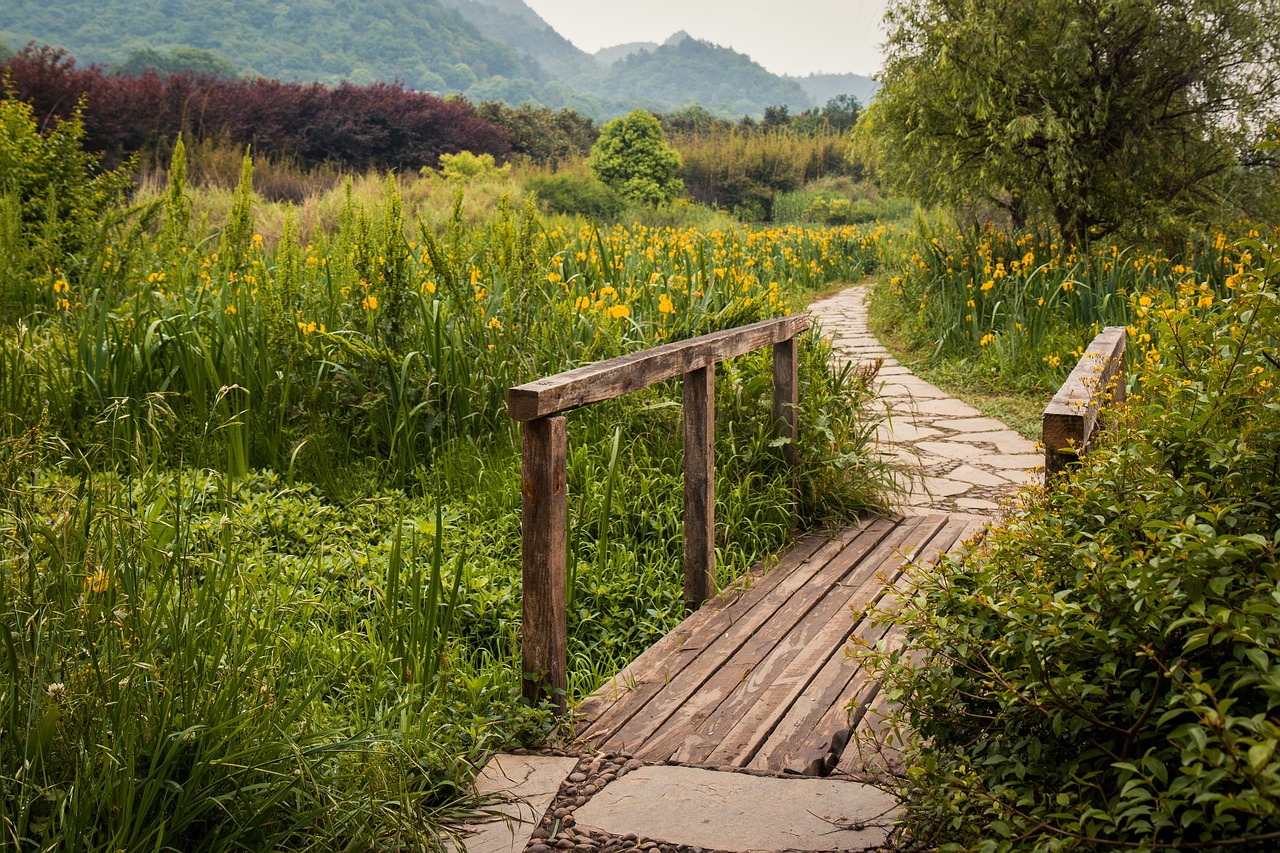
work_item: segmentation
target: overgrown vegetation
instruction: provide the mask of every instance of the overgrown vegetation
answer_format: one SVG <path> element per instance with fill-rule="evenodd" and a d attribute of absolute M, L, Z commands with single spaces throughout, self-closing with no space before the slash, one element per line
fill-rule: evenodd
<path fill-rule="evenodd" d="M 903 773 L 893 781 L 907 808 L 904 821 L 911 844 L 959 851 L 1166 850 L 1271 850 L 1280 836 L 1277 659 L 1280 506 L 1280 363 L 1280 268 L 1272 241 L 1243 243 L 1238 268 L 1220 290 L 1185 281 L 1171 290 L 1137 287 L 1129 298 L 1133 375 L 1128 405 L 1111 416 L 1111 438 L 1066 478 L 1033 495 L 971 555 L 919 571 L 915 593 L 889 618 L 905 632 L 906 648 L 890 653 L 867 651 L 901 706 L 892 721 L 904 742 Z"/>
<path fill-rule="evenodd" d="M 235 188 L 193 191 L 185 181 L 186 149 L 178 143 L 165 184 L 128 209 L 110 194 L 87 196 L 96 215 L 52 217 L 50 203 L 95 186 L 91 157 L 47 158 L 80 138 L 75 118 L 43 139 L 26 107 L 6 99 L 2 187 L 17 193 L 17 175 L 42 175 L 30 228 L 12 216 L 6 248 L 44 261 L 3 285 L 7 313 L 0 330 L 0 728 L 0 835 L 14 849 L 425 849 L 437 844 L 441 819 L 468 808 L 465 785 L 488 750 L 546 740 L 553 727 L 545 710 L 520 704 L 518 434 L 503 409 L 508 386 L 589 361 L 788 312 L 809 288 L 860 276 L 876 264 L 879 233 L 851 228 L 710 231 L 548 219 L 505 198 L 513 178 L 482 155 L 448 157 L 443 175 L 361 177 L 300 206 L 266 203 L 253 192 L 254 163 L 245 157 Z M 576 699 L 672 627 L 681 618 L 678 390 L 662 387 L 570 416 L 570 691 Z M 874 425 L 863 418 L 867 376 L 831 371 L 829 350 L 813 335 L 802 340 L 800 501 L 772 433 L 768 353 L 726 362 L 717 380 L 717 550 L 721 584 L 780 547 L 797 524 L 841 518 L 879 501 L 887 477 L 868 449 Z"/>

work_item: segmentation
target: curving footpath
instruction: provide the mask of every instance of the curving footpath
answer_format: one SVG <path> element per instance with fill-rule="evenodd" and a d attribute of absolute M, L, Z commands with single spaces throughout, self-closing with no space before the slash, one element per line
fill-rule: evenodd
<path fill-rule="evenodd" d="M 831 341 L 836 357 L 859 366 L 881 360 L 878 376 L 880 397 L 886 408 L 886 418 L 877 431 L 881 452 L 895 460 L 908 481 L 900 512 L 910 514 L 929 511 L 992 517 L 1001 509 L 1001 501 L 1023 484 L 1042 481 L 1043 456 L 1035 443 L 918 377 L 897 362 L 868 330 L 866 299 L 870 285 L 858 285 L 812 303 L 809 310 Z"/>
<path fill-rule="evenodd" d="M 649 764 L 616 751 L 581 755 L 566 750 L 519 751 L 493 756 L 477 781 L 479 791 L 505 799 L 490 821 L 463 827 L 466 837 L 449 849 L 474 853 L 733 853 L 741 851 L 881 851 L 889 835 L 896 803 L 884 793 L 853 780 L 838 778 L 791 778 L 669 763 Z M 961 519 L 987 521 L 1000 511 L 1002 502 L 1023 483 L 1040 481 L 1043 460 L 1034 443 L 917 377 L 891 357 L 867 329 L 866 284 L 814 302 L 809 309 L 833 344 L 836 358 L 860 366 L 880 361 L 878 380 L 886 418 L 877 431 L 880 452 L 896 461 L 907 486 L 899 511 L 905 514 L 946 513 Z"/>

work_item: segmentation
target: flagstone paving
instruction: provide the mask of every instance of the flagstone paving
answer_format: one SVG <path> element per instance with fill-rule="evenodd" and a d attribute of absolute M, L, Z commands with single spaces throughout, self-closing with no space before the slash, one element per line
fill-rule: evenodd
<path fill-rule="evenodd" d="M 908 483 L 900 511 L 908 514 L 939 511 L 980 516 L 994 516 L 1001 510 L 1001 502 L 1024 484 L 1042 482 L 1044 458 L 1037 444 L 918 377 L 892 357 L 868 329 L 866 301 L 868 285 L 858 285 L 812 303 L 808 309 L 832 343 L 836 357 L 859 366 L 880 361 L 878 380 L 881 403 L 886 407 L 886 419 L 876 432 L 881 451 L 897 462 Z"/>

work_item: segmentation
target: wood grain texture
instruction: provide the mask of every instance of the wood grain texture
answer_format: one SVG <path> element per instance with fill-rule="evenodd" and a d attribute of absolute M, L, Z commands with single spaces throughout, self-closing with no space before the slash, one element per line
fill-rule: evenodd
<path fill-rule="evenodd" d="M 860 726 L 865 737 L 880 731 L 876 723 L 887 708 L 874 679 L 846 656 L 845 645 L 852 631 L 866 642 L 897 642 L 897 629 L 850 618 L 850 612 L 876 601 L 892 610 L 894 598 L 908 591 L 916 561 L 929 562 L 942 552 L 957 553 L 981 526 L 968 519 L 933 516 L 866 521 L 817 546 L 809 539 L 799 555 L 785 554 L 775 570 L 709 603 L 583 704 L 577 743 L 599 749 L 622 750 L 648 761 L 671 760 L 701 766 L 731 765 L 775 773 L 827 774 L 841 762 L 854 726 Z M 855 700 L 862 704 L 851 716 L 848 705 Z"/>
<path fill-rule="evenodd" d="M 522 644 L 523 694 L 533 705 L 549 695 L 561 712 L 565 711 L 567 687 L 567 635 L 566 584 L 567 542 L 566 421 L 562 416 L 526 422 L 522 428 Z"/>
<path fill-rule="evenodd" d="M 687 373 L 683 385 L 684 455 L 684 561 L 683 568 L 685 613 L 695 611 L 714 595 L 715 558 L 714 461 L 714 381 L 715 369 L 713 363 Z"/>
<path fill-rule="evenodd" d="M 1125 327 L 1108 327 L 1098 334 L 1046 408 L 1042 420 L 1042 438 L 1046 459 L 1046 474 L 1050 475 L 1061 471 L 1070 460 L 1084 454 L 1089 448 L 1100 410 L 1108 400 L 1123 402 L 1125 395 L 1124 360 L 1127 338 Z"/>
<path fill-rule="evenodd" d="M 764 321 L 665 345 L 578 368 L 511 388 L 508 393 L 508 414 L 515 420 L 530 421 L 638 390 L 716 362 L 788 340 L 808 329 L 812 322 L 808 315 L 795 315 Z"/>
<path fill-rule="evenodd" d="M 798 350 L 796 338 L 791 338 L 773 345 L 773 381 L 774 385 L 773 412 L 777 436 L 791 440 L 784 447 L 784 457 L 793 470 L 798 465 L 798 448 L 795 441 L 798 436 L 798 405 L 799 399 Z"/>

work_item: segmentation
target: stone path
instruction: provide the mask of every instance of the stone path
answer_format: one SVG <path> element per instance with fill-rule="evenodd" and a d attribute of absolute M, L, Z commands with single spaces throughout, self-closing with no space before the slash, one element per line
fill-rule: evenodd
<path fill-rule="evenodd" d="M 493 756 L 476 783 L 482 793 L 498 793 L 505 801 L 490 822 L 463 827 L 466 853 L 770 853 L 774 851 L 855 851 L 883 849 L 890 836 L 894 802 L 879 790 L 852 780 L 781 777 L 671 765 L 646 765 L 630 756 L 612 752 L 576 756 L 550 749 L 542 754 L 516 753 Z M 896 460 L 907 484 L 900 511 L 907 515 L 943 511 L 961 517 L 991 519 L 1020 484 L 1041 480 L 1043 457 L 1034 443 L 919 378 L 892 358 L 867 329 L 866 286 L 856 286 L 811 304 L 810 310 L 832 341 L 836 357 L 858 365 L 879 361 L 879 390 L 888 416 L 877 432 L 881 452 Z"/>
<path fill-rule="evenodd" d="M 933 511 L 992 516 L 1000 510 L 1000 499 L 1013 493 L 1022 484 L 1042 480 L 1043 455 L 1036 445 L 996 419 L 982 416 L 977 410 L 918 377 L 895 360 L 867 328 L 866 285 L 859 285 L 812 303 L 809 310 L 832 341 L 836 356 L 857 365 L 880 360 L 880 396 L 887 408 L 887 419 L 877 431 L 882 451 L 897 461 L 909 483 L 901 510 L 906 514 Z"/>

